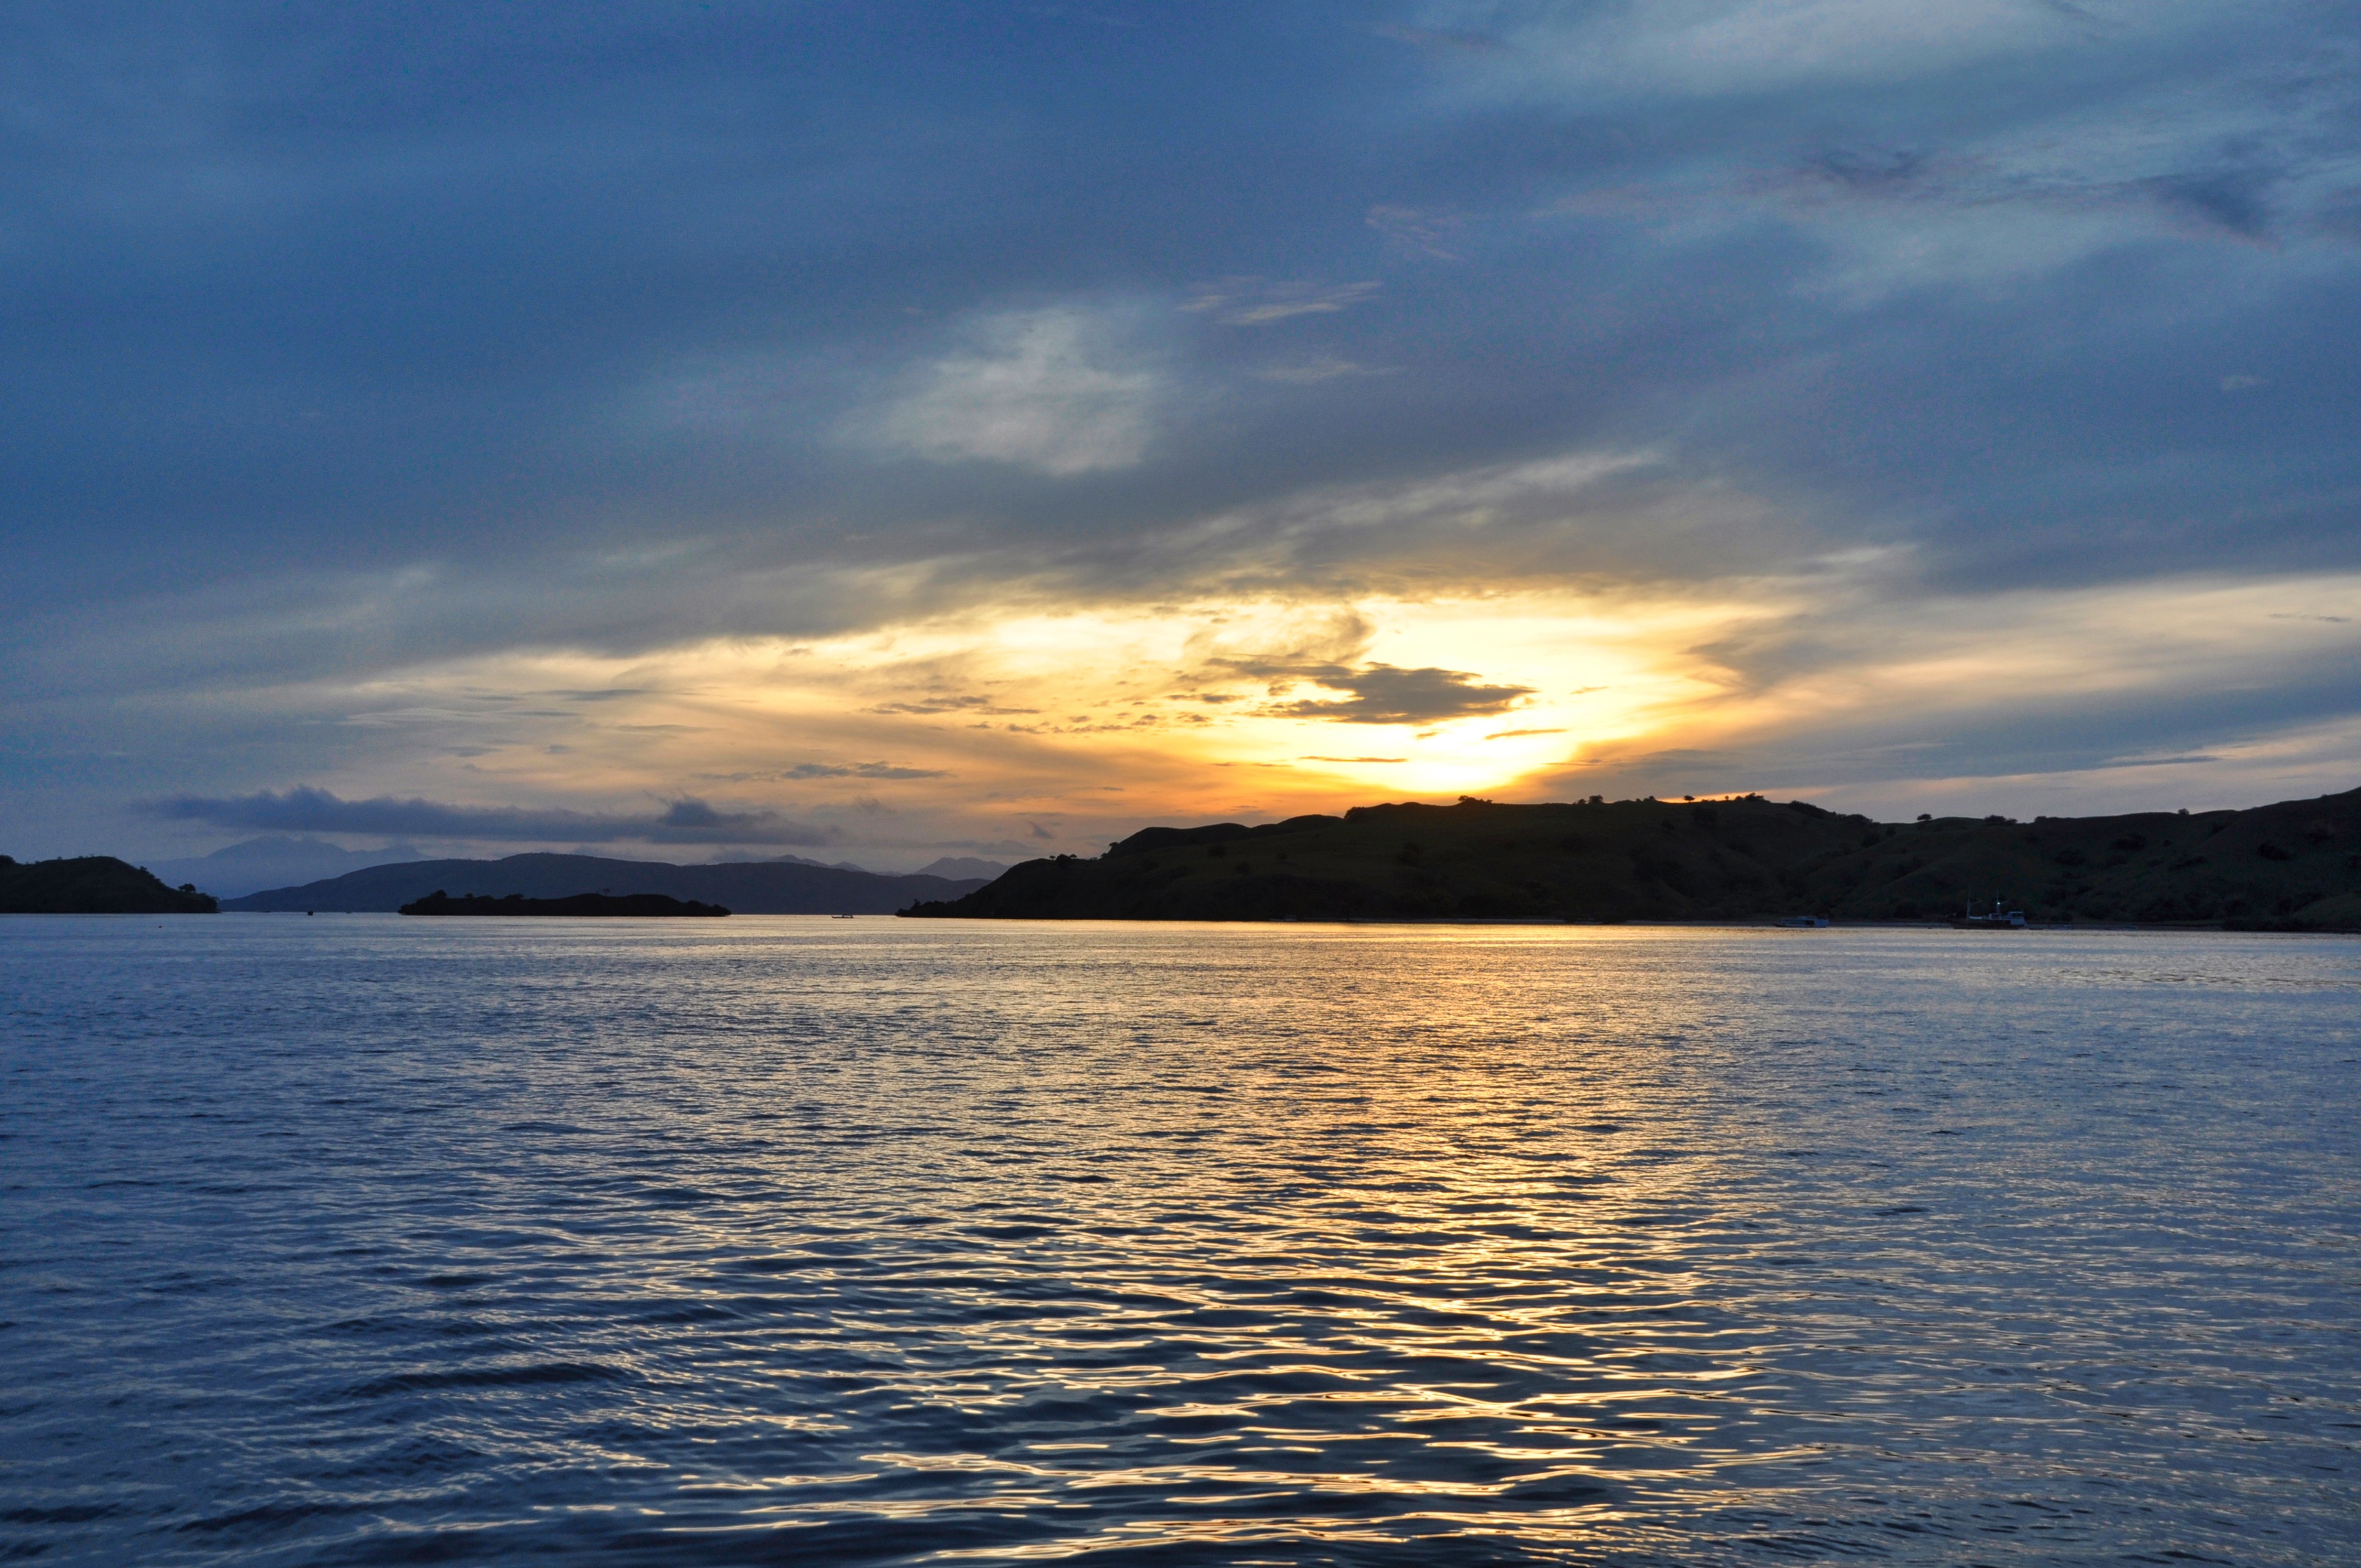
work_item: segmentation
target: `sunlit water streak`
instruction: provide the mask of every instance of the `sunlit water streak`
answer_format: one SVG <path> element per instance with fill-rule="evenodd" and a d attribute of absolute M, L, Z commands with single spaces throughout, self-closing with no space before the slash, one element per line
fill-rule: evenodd
<path fill-rule="evenodd" d="M 0 1553 L 59 1562 L 380 1563 L 577 1555 L 603 1562 L 1582 1563 L 2361 1561 L 2359 942 L 2279 938 L 1922 932 L 990 926 L 795 920 L 577 923 L 231 917 L 0 922 Z"/>

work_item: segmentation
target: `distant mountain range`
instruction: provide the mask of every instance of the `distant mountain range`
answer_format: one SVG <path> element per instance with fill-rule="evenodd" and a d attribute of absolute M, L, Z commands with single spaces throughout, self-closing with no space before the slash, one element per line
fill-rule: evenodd
<path fill-rule="evenodd" d="M 515 894 L 502 897 L 478 896 L 453 898 L 440 892 L 400 907 L 400 916 L 423 917 L 693 917 L 697 918 L 727 917 L 731 912 L 719 905 L 676 900 L 662 894 L 642 894 L 620 895 L 579 894 L 558 899 L 528 899 Z"/>
<path fill-rule="evenodd" d="M 204 856 L 151 862 L 151 869 L 173 886 L 186 882 L 221 897 L 236 897 L 264 889 L 313 882 L 374 866 L 425 859 L 423 854 L 408 844 L 394 844 L 374 850 L 350 850 L 332 842 L 302 836 L 269 835 L 236 843 Z"/>
<path fill-rule="evenodd" d="M 349 872 L 388 864 L 424 861 L 428 857 L 408 843 L 395 843 L 378 850 L 349 850 L 330 841 L 306 836 L 269 835 L 236 843 L 204 856 L 152 862 L 151 869 L 169 885 L 188 883 L 222 898 L 234 899 L 265 890 L 277 890 L 334 879 Z M 953 880 L 992 880 L 1006 869 L 1005 864 L 967 857 L 944 857 L 913 873 Z M 774 855 L 744 863 L 786 863 L 818 866 L 825 863 L 796 855 Z M 833 869 L 870 874 L 865 867 L 840 861 Z"/>
<path fill-rule="evenodd" d="M 939 876 L 949 879 L 978 879 L 987 882 L 997 878 L 1009 868 L 1006 864 L 972 857 L 943 857 L 921 868 L 914 874 Z"/>
<path fill-rule="evenodd" d="M 494 860 L 445 859 L 380 865 L 299 886 L 279 888 L 223 901 L 224 910 L 252 912 L 390 912 L 440 890 L 458 898 L 473 894 L 555 900 L 582 894 L 654 894 L 719 905 L 741 914 L 880 914 L 895 912 L 917 901 L 956 899 L 985 884 L 981 878 L 949 878 L 922 874 L 891 876 L 794 861 L 685 865 L 550 853 L 527 853 Z"/>
<path fill-rule="evenodd" d="M 1465 798 L 1457 806 L 1380 805 L 1252 828 L 1235 823 L 1144 829 L 1092 860 L 1067 856 L 1022 863 L 978 892 L 909 911 L 922 916 L 1159 919 L 1553 918 L 1588 921 L 1754 918 L 1802 915 L 1878 920 L 1942 919 L 2000 901 L 2037 920 L 2203 924 L 2283 930 L 2361 930 L 2361 791 L 2239 811 L 2068 818 L 1946 817 L 1896 825 L 1756 796 L 1695 803 L 1653 800 L 1510 806 Z"/>

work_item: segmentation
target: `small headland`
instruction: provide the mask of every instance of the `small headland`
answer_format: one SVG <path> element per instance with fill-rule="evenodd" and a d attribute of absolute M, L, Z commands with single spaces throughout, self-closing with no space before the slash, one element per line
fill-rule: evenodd
<path fill-rule="evenodd" d="M 0 854 L 0 914 L 217 914 L 217 900 L 188 884 L 174 889 L 144 869 L 106 855 L 66 858 L 24 863 Z"/>
<path fill-rule="evenodd" d="M 651 894 L 619 895 L 585 894 L 555 898 L 530 899 L 517 894 L 500 897 L 469 895 L 455 898 L 440 889 L 429 895 L 401 906 L 398 912 L 404 916 L 630 916 L 633 917 L 671 916 L 717 917 L 730 916 L 730 910 L 720 905 Z"/>
<path fill-rule="evenodd" d="M 1678 922 L 1835 921 L 1949 924 L 2000 908 L 2040 927 L 2089 923 L 2303 932 L 2361 930 L 2361 790 L 2238 811 L 2144 813 L 2090 818 L 1931 817 L 1894 824 L 1763 797 L 1504 805 L 1464 796 L 1456 805 L 1387 804 L 1265 824 L 1146 828 L 1095 857 L 1061 856 L 1026 862 L 963 898 L 913 904 L 903 916 L 1035 919 Z"/>

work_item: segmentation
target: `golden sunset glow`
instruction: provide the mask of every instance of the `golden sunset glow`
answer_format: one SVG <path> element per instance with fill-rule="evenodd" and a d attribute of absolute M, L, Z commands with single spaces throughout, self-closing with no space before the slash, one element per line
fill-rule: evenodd
<path fill-rule="evenodd" d="M 1568 589 L 1422 599 L 1368 597 L 1334 604 L 1285 599 L 965 611 L 830 640 L 716 639 L 628 660 L 549 652 L 433 666 L 331 696 L 357 712 L 347 723 L 434 734 L 442 744 L 412 762 L 401 787 L 429 795 L 589 795 L 620 809 L 692 797 L 720 809 L 778 809 L 868 842 L 1089 849 L 1137 821 L 1271 817 L 1380 799 L 1563 795 L 1650 766 L 1670 789 L 1708 795 L 1757 786 L 1713 760 L 1797 729 L 1840 740 L 1825 771 L 1838 776 L 1860 755 L 1918 744 L 1930 718 L 1971 726 L 1986 708 L 2103 696 L 2126 701 L 2159 696 L 2194 671 L 2290 656 L 2329 658 L 2353 641 L 2351 625 L 2329 610 L 2361 582 L 2180 584 L 1993 598 L 1916 609 L 1906 625 L 1880 621 L 1843 576 L 1748 583 L 1714 597 Z M 2328 757 L 2346 749 L 2342 731 L 2312 738 Z M 2171 767 L 2171 759 L 2130 757 L 2126 768 Z"/>
<path fill-rule="evenodd" d="M 291 5 L 85 1 L 14 6 L 5 30 L 0 700 L 0 1137 L 25 1239 L 0 1284 L 11 1471 L 0 1555 L 96 1562 L 432 1557 L 1049 1564 L 2125 1558 L 2323 1561 L 2353 1555 L 2349 1242 L 2361 784 L 2361 4 L 2317 0 L 1424 0 L 1227 5 L 1104 0 Z"/>

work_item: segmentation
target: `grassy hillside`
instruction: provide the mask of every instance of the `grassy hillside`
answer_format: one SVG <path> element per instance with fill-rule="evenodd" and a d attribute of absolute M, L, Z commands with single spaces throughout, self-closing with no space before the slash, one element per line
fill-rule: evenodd
<path fill-rule="evenodd" d="M 22 863 L 0 855 L 0 914 L 125 914 L 215 913 L 216 900 L 190 887 L 174 890 L 145 870 L 111 857 L 91 856 Z"/>
<path fill-rule="evenodd" d="M 1027 861 L 963 899 L 915 905 L 906 914 L 1015 918 L 1261 919 L 1556 917 L 1585 921 L 1742 918 L 1808 914 L 1851 919 L 1939 919 L 1999 899 L 2038 920 L 2224 924 L 2294 929 L 2361 928 L 2361 791 L 2236 812 L 2015 820 L 1953 817 L 1894 825 L 1759 797 L 1692 804 L 1650 800 L 1514 806 L 1466 799 L 1455 806 L 1384 805 L 1265 825 L 1144 829 L 1099 856 Z"/>

